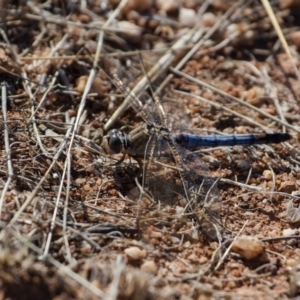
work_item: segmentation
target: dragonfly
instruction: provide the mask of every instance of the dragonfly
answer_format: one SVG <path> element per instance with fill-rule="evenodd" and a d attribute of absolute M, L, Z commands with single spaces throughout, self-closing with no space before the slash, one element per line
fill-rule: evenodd
<path fill-rule="evenodd" d="M 168 117 L 158 97 L 151 97 L 147 94 L 141 96 L 147 100 L 143 100 L 125 87 L 117 72 L 110 75 L 114 84 L 121 93 L 129 97 L 131 106 L 144 121 L 129 132 L 124 128 L 110 130 L 104 138 L 101 146 L 107 152 L 115 154 L 124 153 L 137 160 L 141 167 L 141 180 L 140 185 L 141 191 L 139 199 L 139 219 L 141 224 L 151 225 L 151 222 L 162 223 L 171 218 L 168 208 L 175 205 L 182 207 L 185 214 L 191 218 L 202 232 L 215 239 L 219 235 L 221 227 L 220 215 L 221 205 L 220 197 L 215 178 L 212 177 L 208 167 L 195 151 L 203 147 L 232 146 L 239 145 L 243 146 L 259 144 L 280 143 L 291 139 L 290 133 L 268 133 L 246 134 L 212 135 L 200 135 L 187 132 L 171 127 Z M 143 200 L 145 198 L 152 199 L 148 203 Z M 163 211 L 158 217 L 157 210 Z M 159 207 L 154 205 L 159 203 Z"/>

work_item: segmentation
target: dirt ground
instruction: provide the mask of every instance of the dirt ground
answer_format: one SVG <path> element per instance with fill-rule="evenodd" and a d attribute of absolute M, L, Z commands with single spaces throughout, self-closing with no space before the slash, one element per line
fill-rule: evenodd
<path fill-rule="evenodd" d="M 249 299 L 287 299 L 300 297 L 300 256 L 298 227 L 300 219 L 299 128 L 300 78 L 299 74 L 300 26 L 300 0 L 262 1 L 181 0 L 75 1 L 4 1 L 0 13 L 1 23 L 0 38 L 1 119 L 0 276 L 0 299 Z M 166 166 L 162 157 L 161 164 L 154 159 L 147 165 L 144 160 L 133 155 L 108 151 L 106 142 L 109 130 L 122 128 L 127 133 L 155 115 L 151 110 L 155 101 L 161 104 L 169 121 L 177 130 L 203 134 L 289 133 L 292 138 L 281 143 L 264 145 L 202 148 L 189 156 L 193 159 L 183 161 L 183 165 Z M 185 178 L 181 176 L 184 163 L 196 166 L 195 174 L 208 176 L 216 183 L 204 195 L 206 203 L 215 203 L 218 216 L 212 219 L 203 203 L 189 204 L 180 194 L 182 190 L 171 190 L 186 180 L 194 183 L 195 177 Z M 145 176 L 146 170 L 157 175 L 152 181 Z M 147 191 L 147 185 L 155 187 L 156 191 Z M 209 234 L 208 226 L 214 229 L 214 234 Z"/>

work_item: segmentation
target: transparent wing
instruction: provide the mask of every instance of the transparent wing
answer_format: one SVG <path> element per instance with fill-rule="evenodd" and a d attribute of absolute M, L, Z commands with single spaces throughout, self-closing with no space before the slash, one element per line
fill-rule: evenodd
<path fill-rule="evenodd" d="M 115 59 L 106 57 L 103 63 L 103 70 L 114 84 L 118 91 L 126 96 L 125 102 L 127 102 L 146 123 L 150 123 L 163 124 L 160 107 L 155 102 L 153 98 L 147 91 L 149 84 L 146 77 L 138 76 L 143 74 L 135 74 L 135 76 L 132 76 L 132 67 L 130 70 L 130 74 L 120 65 L 120 61 Z M 142 80 L 138 81 L 137 77 L 142 78 Z M 132 89 L 128 88 L 131 86 L 135 87 Z"/>
<path fill-rule="evenodd" d="M 220 219 L 221 203 L 219 193 L 217 186 L 217 179 L 209 176 L 211 175 L 207 166 L 202 160 L 199 155 L 191 152 L 177 145 L 176 146 L 184 167 L 184 173 L 186 185 L 188 189 L 190 208 L 197 215 L 202 231 L 215 239 L 218 230 L 220 230 Z"/>
<path fill-rule="evenodd" d="M 205 164 L 199 156 L 175 144 L 176 149 L 174 149 L 170 142 L 162 139 L 154 139 L 150 142 L 155 144 L 147 147 L 147 158 L 144 162 L 144 172 L 142 175 L 143 180 L 141 185 L 143 189 L 144 195 L 141 206 L 140 222 L 150 226 L 152 218 L 149 219 L 150 210 L 155 216 L 156 223 L 160 222 L 165 225 L 170 222 L 174 222 L 187 221 L 187 217 L 196 221 L 201 231 L 215 239 L 220 222 L 220 199 L 218 189 L 215 180 L 209 176 L 210 172 Z M 147 202 L 146 198 L 153 200 Z"/>

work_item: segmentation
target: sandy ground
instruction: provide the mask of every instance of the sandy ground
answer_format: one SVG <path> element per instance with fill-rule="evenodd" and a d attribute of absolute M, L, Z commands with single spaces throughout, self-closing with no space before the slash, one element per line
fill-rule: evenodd
<path fill-rule="evenodd" d="M 299 103 L 300 99 L 299 54 L 300 44 L 299 1 L 271 1 L 269 14 L 260 1 L 164 1 L 156 0 L 130 1 L 95 1 L 57 1 L 2 1 L 0 59 L 1 95 L 1 126 L 0 271 L 0 299 L 272 299 L 286 299 L 299 296 L 300 260 L 298 224 L 300 219 L 299 200 Z M 166 159 L 173 149 L 163 150 L 160 157 L 150 156 L 150 163 L 143 160 L 148 137 L 143 140 L 140 157 L 129 151 L 113 154 L 107 144 L 107 134 L 111 128 L 122 129 L 125 135 L 152 118 L 158 124 L 161 111 L 165 111 L 167 128 L 201 134 L 233 134 L 288 132 L 292 137 L 286 142 L 264 145 L 203 148 L 192 153 L 179 148 L 173 160 Z M 201 185 L 204 176 L 208 179 L 210 190 Z M 148 153 L 156 152 L 149 142 Z M 194 203 L 187 194 L 196 196 Z M 160 105 L 164 110 L 152 110 Z"/>

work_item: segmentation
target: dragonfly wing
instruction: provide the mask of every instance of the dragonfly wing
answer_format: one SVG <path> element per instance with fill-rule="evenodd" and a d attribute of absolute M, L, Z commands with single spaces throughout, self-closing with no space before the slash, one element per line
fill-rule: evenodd
<path fill-rule="evenodd" d="M 199 156 L 177 145 L 173 145 L 169 141 L 162 139 L 156 139 L 154 144 L 148 143 L 146 159 L 143 164 L 142 185 L 143 189 L 148 196 L 155 200 L 153 203 L 159 203 L 161 214 L 160 218 L 164 218 L 163 214 L 166 207 L 173 209 L 178 206 L 184 207 L 185 215 L 191 216 L 194 220 L 199 221 L 201 230 L 211 237 L 215 239 L 220 217 L 220 199 L 218 189 L 214 178 L 209 177 L 210 173 L 206 165 Z M 174 218 L 169 212 L 166 219 Z"/>
<path fill-rule="evenodd" d="M 203 161 L 198 154 L 193 153 L 177 145 L 176 147 L 179 154 L 179 159 L 180 159 L 184 169 L 184 177 L 183 186 L 185 185 L 188 190 L 188 200 L 190 205 L 189 209 L 196 214 L 200 223 L 201 230 L 210 236 L 215 238 L 219 229 L 220 219 L 221 203 L 216 178 L 212 178 L 209 170 L 207 166 Z"/>
<path fill-rule="evenodd" d="M 138 82 L 135 78 L 140 77 L 141 74 L 132 74 L 132 69 L 130 74 L 121 66 L 120 61 L 112 58 L 106 57 L 103 61 L 102 66 L 103 70 L 113 83 L 116 88 L 117 88 L 117 92 L 121 93 L 126 96 L 125 102 L 129 104 L 143 120 L 147 123 L 152 123 L 161 124 L 163 121 L 161 115 L 160 109 L 155 102 L 153 98 L 147 91 L 149 86 L 149 82 L 144 78 Z M 128 86 L 135 86 L 131 91 Z"/>

